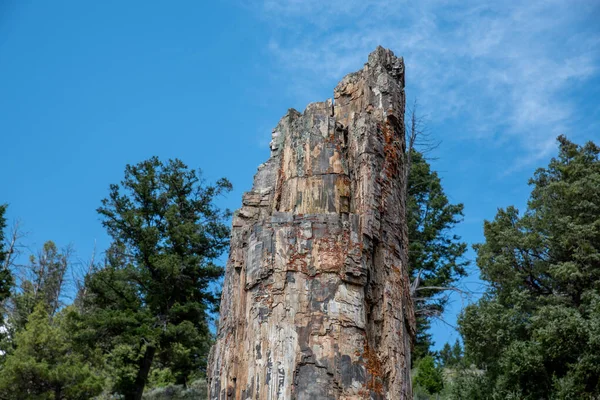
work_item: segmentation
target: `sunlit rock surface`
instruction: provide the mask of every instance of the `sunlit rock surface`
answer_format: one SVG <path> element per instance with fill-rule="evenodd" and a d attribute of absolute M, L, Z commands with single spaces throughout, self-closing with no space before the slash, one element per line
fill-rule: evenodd
<path fill-rule="evenodd" d="M 273 131 L 270 159 L 258 168 L 252 190 L 243 196 L 243 206 L 234 216 L 230 252 L 223 289 L 217 342 L 212 350 L 208 372 L 210 399 L 410 399 L 410 345 L 414 332 L 414 317 L 407 273 L 407 230 L 404 216 L 405 198 L 403 191 L 404 145 L 404 63 L 390 51 L 379 47 L 371 54 L 363 69 L 345 77 L 334 90 L 334 100 L 310 104 L 303 113 L 290 109 Z"/>

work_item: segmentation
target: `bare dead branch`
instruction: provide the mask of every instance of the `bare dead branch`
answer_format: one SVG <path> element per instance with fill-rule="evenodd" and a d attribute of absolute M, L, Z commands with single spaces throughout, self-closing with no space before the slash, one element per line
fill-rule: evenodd
<path fill-rule="evenodd" d="M 470 293 L 466 291 L 456 287 L 451 286 L 447 287 L 431 286 L 421 286 L 423 287 L 418 287 L 417 286 L 416 291 L 425 290 L 431 290 L 450 291 L 454 291 L 463 294 L 468 294 Z"/>
<path fill-rule="evenodd" d="M 417 272 L 417 276 L 416 276 L 414 281 L 410 284 L 410 293 L 411 297 L 415 297 L 414 296 L 420 283 L 420 278 L 422 271 L 422 269 L 421 269 Z"/>
<path fill-rule="evenodd" d="M 79 296 L 82 300 L 86 296 L 87 292 L 87 288 L 85 285 L 85 278 L 91 274 L 95 270 L 96 266 L 97 241 L 94 239 L 94 244 L 92 252 L 88 260 L 84 260 L 80 259 L 79 265 L 83 267 L 77 269 L 73 268 L 72 273 L 73 280 L 75 289 L 76 289 L 75 296 Z"/>
<path fill-rule="evenodd" d="M 408 178 L 410 174 L 412 166 L 412 152 L 416 150 L 425 155 L 438 148 L 441 142 L 432 138 L 426 124 L 426 117 L 418 114 L 418 102 L 416 98 L 412 106 L 413 107 L 408 106 L 408 122 L 405 129 L 407 139 L 406 162 L 404 185 L 405 193 L 408 187 Z"/>
<path fill-rule="evenodd" d="M 16 265 L 15 261 L 20 255 L 22 251 L 23 246 L 21 244 L 21 240 L 27 235 L 21 231 L 21 224 L 19 220 L 15 220 L 11 228 L 11 232 L 7 241 L 7 255 L 3 267 L 6 269 L 12 269 Z"/>

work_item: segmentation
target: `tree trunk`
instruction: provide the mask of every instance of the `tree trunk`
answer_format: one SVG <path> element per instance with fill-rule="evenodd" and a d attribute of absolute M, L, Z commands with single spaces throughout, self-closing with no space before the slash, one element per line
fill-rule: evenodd
<path fill-rule="evenodd" d="M 141 400 L 150 370 L 155 353 L 156 349 L 154 346 L 147 345 L 145 351 L 144 356 L 140 362 L 138 373 L 135 382 L 135 391 L 131 396 L 131 400 Z"/>
<path fill-rule="evenodd" d="M 54 392 L 54 396 L 55 400 L 61 400 L 62 398 L 62 387 L 63 386 L 59 385 L 55 387 Z"/>
<path fill-rule="evenodd" d="M 407 261 L 408 242 L 405 215 L 404 63 L 390 51 L 379 47 L 372 53 L 363 69 L 344 78 L 334 90 L 334 101 L 310 104 L 303 114 L 290 109 L 273 132 L 270 159 L 258 169 L 252 190 L 244 195 L 242 209 L 234 216 L 230 252 L 223 289 L 217 341 L 211 352 L 209 368 L 209 399 L 411 399 L 410 355 L 415 326 L 413 307 L 410 297 Z"/>

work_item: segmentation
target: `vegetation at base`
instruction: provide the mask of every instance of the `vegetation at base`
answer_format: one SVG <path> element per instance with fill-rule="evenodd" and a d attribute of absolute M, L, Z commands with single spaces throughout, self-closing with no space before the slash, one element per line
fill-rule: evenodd
<path fill-rule="evenodd" d="M 214 262 L 227 246 L 229 231 L 224 222 L 229 214 L 214 205 L 216 198 L 232 188 L 225 179 L 207 186 L 198 174 L 176 159 L 166 163 L 154 158 L 126 167 L 123 182 L 113 185 L 98 211 L 113 241 L 101 263 L 91 263 L 76 291 L 70 282 L 75 267 L 71 250 L 49 241 L 19 269 L 11 266 L 6 234 L 5 206 L 0 206 L 0 302 L 2 321 L 0 336 L 0 399 L 139 399 L 204 398 L 206 393 L 205 366 L 212 338 L 209 328 L 210 313 L 216 309 L 218 296 L 212 292 L 211 285 L 224 271 Z M 558 155 L 544 168 L 538 169 L 530 180 L 531 194 L 524 213 L 513 207 L 501 208 L 493 220 L 484 222 L 485 241 L 474 246 L 481 275 L 488 284 L 487 293 L 462 311 L 458 323 L 462 339 L 433 352 L 427 330 L 430 318 L 443 310 L 447 300 L 436 288 L 451 288 L 464 273 L 465 244 L 451 232 L 462 216 L 462 205 L 450 205 L 439 178 L 422 155 L 414 153 L 407 207 L 410 236 L 411 278 L 419 280 L 415 297 L 420 318 L 413 373 L 414 399 L 592 399 L 600 397 L 600 148 L 592 142 L 580 146 L 560 136 Z M 73 302 L 66 293 L 77 293 Z"/>
<path fill-rule="evenodd" d="M 472 380 L 472 386 L 487 388 L 484 398 L 555 399 L 586 398 L 600 397 L 600 148 L 592 142 L 579 146 L 560 136 L 558 157 L 552 159 L 547 167 L 538 169 L 529 182 L 532 188 L 527 208 L 523 214 L 514 207 L 499 210 L 495 219 L 484 223 L 485 242 L 475 246 L 477 261 L 483 279 L 489 283 L 489 290 L 480 301 L 467 307 L 460 317 L 459 323 L 465 346 L 465 356 L 478 368 L 485 372 L 482 378 Z"/>
<path fill-rule="evenodd" d="M 419 360 L 416 366 L 416 372 L 413 376 L 413 385 L 424 389 L 429 394 L 433 394 L 441 392 L 444 386 L 442 369 L 438 362 L 437 363 L 433 356 L 425 356 Z"/>
<path fill-rule="evenodd" d="M 218 294 L 214 293 L 211 285 L 222 275 L 224 269 L 214 263 L 228 245 L 229 229 L 225 222 L 230 214 L 215 205 L 215 199 L 231 190 L 231 184 L 223 178 L 212 185 L 205 184 L 199 172 L 190 169 L 178 159 L 164 163 L 155 157 L 135 165 L 127 165 L 122 183 L 112 185 L 98 212 L 113 242 L 102 263 L 92 263 L 77 289 L 75 300 L 67 306 L 66 297 L 68 274 L 74 274 L 70 248 L 60 249 L 52 242 L 48 242 L 20 273 L 15 283 L 7 280 L 6 298 L 0 298 L 4 308 L 6 340 L 0 342 L 0 353 L 4 357 L 0 364 L 0 399 L 75 399 L 106 398 L 141 399 L 146 391 L 146 398 L 163 398 L 161 394 L 174 393 L 181 398 L 201 398 L 202 385 L 208 354 L 213 338 L 209 328 L 210 314 L 217 309 Z M 0 225 L 5 228 L 4 205 L 0 210 Z"/>
<path fill-rule="evenodd" d="M 96 368 L 83 354 L 74 351 L 68 330 L 65 326 L 65 316 L 68 310 L 53 317 L 48 313 L 48 306 L 41 300 L 29 316 L 25 327 L 16 333 L 14 339 L 14 349 L 6 358 L 1 369 L 0 380 L 0 399 L 89 399 L 101 393 L 105 379 L 102 372 Z"/>
<path fill-rule="evenodd" d="M 442 349 L 437 354 L 441 365 L 446 368 L 453 368 L 457 366 L 461 363 L 463 356 L 463 350 L 459 340 L 457 339 L 452 347 L 449 343 L 445 343 Z"/>
<path fill-rule="evenodd" d="M 171 385 L 155 387 L 144 394 L 143 398 L 146 400 L 169 400 L 173 399 L 184 400 L 203 400 L 207 399 L 208 388 L 206 380 L 201 378 L 191 382 L 187 387 L 180 385 Z"/>
<path fill-rule="evenodd" d="M 484 223 L 485 242 L 475 246 L 481 277 L 490 284 L 487 292 L 479 301 L 466 307 L 459 318 L 459 329 L 464 342 L 464 356 L 455 357 L 453 348 L 448 343 L 438 355 L 444 367 L 444 388 L 433 397 L 422 393 L 431 380 L 419 381 L 415 387 L 415 398 L 492 400 L 501 399 L 594 399 L 600 397 L 600 150 L 592 141 L 580 146 L 560 136 L 558 156 L 552 159 L 547 167 L 538 169 L 529 182 L 532 189 L 526 211 L 521 213 L 514 207 L 499 209 L 495 219 Z M 418 368 L 416 377 L 423 373 Z"/>

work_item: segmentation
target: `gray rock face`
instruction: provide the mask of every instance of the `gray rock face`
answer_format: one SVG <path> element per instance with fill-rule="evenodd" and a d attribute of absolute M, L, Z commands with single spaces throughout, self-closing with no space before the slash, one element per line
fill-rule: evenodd
<path fill-rule="evenodd" d="M 410 353 L 415 324 L 407 271 L 407 234 L 403 185 L 405 135 L 403 118 L 405 105 L 403 60 L 380 46 L 371 54 L 363 69 L 344 78 L 334 90 L 334 100 L 309 104 L 303 114 L 290 109 L 273 131 L 270 159 L 258 168 L 252 190 L 243 196 L 243 206 L 234 216 L 230 252 L 223 289 L 217 342 L 212 349 L 208 371 L 210 399 L 411 399 L 410 374 Z"/>

